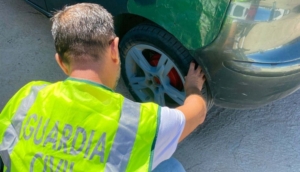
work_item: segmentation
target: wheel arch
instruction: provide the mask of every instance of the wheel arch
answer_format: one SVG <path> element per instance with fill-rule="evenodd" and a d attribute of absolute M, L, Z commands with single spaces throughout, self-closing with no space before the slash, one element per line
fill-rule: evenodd
<path fill-rule="evenodd" d="M 137 15 L 128 13 L 125 13 L 114 16 L 114 19 L 115 31 L 118 37 L 120 37 L 121 40 L 125 34 L 130 30 L 138 25 L 139 25 L 146 22 L 156 24 L 156 23 L 144 17 Z"/>

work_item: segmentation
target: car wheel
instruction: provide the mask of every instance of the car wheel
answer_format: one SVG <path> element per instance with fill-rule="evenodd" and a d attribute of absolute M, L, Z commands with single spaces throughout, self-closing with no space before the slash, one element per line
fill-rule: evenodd
<path fill-rule="evenodd" d="M 186 96 L 184 90 L 184 77 L 187 73 L 190 63 L 193 59 L 187 50 L 170 34 L 156 25 L 155 24 L 145 24 L 139 25 L 129 31 L 122 39 L 120 46 L 120 53 L 122 65 L 122 76 L 131 94 L 137 101 L 144 102 L 155 102 L 162 106 L 175 107 L 183 104 Z M 201 92 L 208 103 L 208 107 L 211 107 L 212 103 L 210 93 L 206 84 Z"/>

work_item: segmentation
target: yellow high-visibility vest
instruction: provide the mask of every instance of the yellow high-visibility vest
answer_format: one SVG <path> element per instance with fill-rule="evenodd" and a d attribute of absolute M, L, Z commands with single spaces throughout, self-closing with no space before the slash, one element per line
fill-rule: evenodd
<path fill-rule="evenodd" d="M 17 92 L 4 108 L 0 115 L 0 154 L 4 164 L 5 171 L 35 171 L 39 172 L 54 171 L 63 171 L 65 172 L 80 171 L 151 171 L 154 147 L 159 124 L 160 107 L 153 103 L 139 103 L 133 102 L 116 93 L 104 86 L 90 81 L 68 78 L 67 80 L 53 84 L 41 81 L 37 81 L 29 83 Z"/>

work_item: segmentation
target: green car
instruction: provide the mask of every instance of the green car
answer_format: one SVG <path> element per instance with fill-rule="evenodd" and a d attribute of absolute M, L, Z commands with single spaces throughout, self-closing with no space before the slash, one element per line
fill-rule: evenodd
<path fill-rule="evenodd" d="M 64 6 L 82 2 L 88 2 L 97 3 L 105 7 L 114 16 L 116 33 L 121 38 L 120 47 L 120 54 L 122 62 L 122 76 L 129 90 L 135 99 L 142 102 L 153 101 L 163 106 L 176 106 L 183 103 L 185 98 L 184 85 L 184 79 L 191 61 L 195 61 L 201 66 L 205 73 L 207 81 L 203 90 L 203 95 L 206 99 L 209 107 L 216 105 L 228 108 L 252 108 L 264 105 L 272 101 L 285 97 L 298 89 L 300 84 L 300 1 L 274 0 L 176 0 L 88 0 L 84 1 L 70 0 L 25 0 L 46 15 L 50 17 L 53 11 L 60 9 Z"/>

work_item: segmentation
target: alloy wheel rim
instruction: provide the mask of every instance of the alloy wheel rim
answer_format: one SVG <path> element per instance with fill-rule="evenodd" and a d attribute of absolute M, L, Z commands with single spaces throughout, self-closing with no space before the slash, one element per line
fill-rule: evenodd
<path fill-rule="evenodd" d="M 183 87 L 184 82 L 184 78 L 175 64 L 167 55 L 158 49 L 150 45 L 142 44 L 137 44 L 129 49 L 125 59 L 126 71 L 126 75 L 128 79 L 128 83 L 132 90 L 141 101 L 146 102 L 155 102 L 162 106 L 174 106 L 183 104 L 185 97 L 185 93 Z"/>

